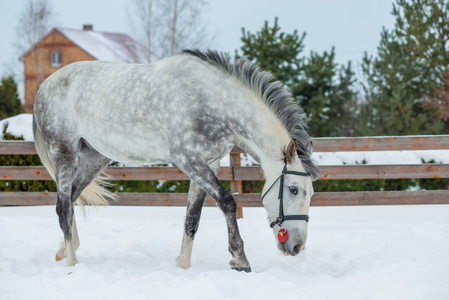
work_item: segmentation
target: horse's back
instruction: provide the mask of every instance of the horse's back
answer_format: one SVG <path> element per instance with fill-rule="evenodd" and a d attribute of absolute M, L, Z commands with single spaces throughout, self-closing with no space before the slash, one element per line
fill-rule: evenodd
<path fill-rule="evenodd" d="M 156 120 L 158 108 L 154 105 L 144 83 L 151 65 L 132 65 L 103 62 L 78 62 L 70 65 L 56 72 L 43 83 L 37 95 L 35 105 L 35 118 L 40 128 L 51 135 L 73 140 L 75 144 L 81 137 L 98 151 L 106 156 L 116 160 L 131 163 L 141 163 L 147 160 L 133 145 L 144 144 L 148 151 L 158 156 L 155 160 L 165 160 L 164 155 L 159 152 L 166 147 L 159 121 Z"/>
<path fill-rule="evenodd" d="M 176 55 L 151 64 L 125 64 L 97 61 L 89 61 L 73 63 L 59 70 L 50 76 L 41 86 L 36 97 L 35 110 L 40 110 L 42 105 L 48 110 L 61 109 L 64 113 L 69 108 L 73 108 L 78 112 L 84 114 L 86 109 L 94 111 L 100 108 L 109 112 L 118 111 L 122 118 L 125 111 L 133 111 L 133 107 L 138 106 L 139 110 L 150 109 L 157 109 L 158 105 L 168 108 L 167 100 L 171 104 L 176 103 L 178 109 L 182 105 L 188 106 L 191 104 L 174 99 L 181 91 L 187 95 L 198 88 L 192 77 L 203 64 L 196 59 L 185 55 Z M 207 68 L 200 71 L 206 72 Z"/>
<path fill-rule="evenodd" d="M 111 159 L 135 164 L 167 161 L 171 147 L 179 147 L 188 142 L 186 135 L 198 139 L 209 131 L 204 131 L 205 121 L 208 126 L 224 122 L 213 118 L 221 118 L 220 114 L 213 112 L 219 110 L 218 99 L 214 97 L 214 91 L 222 72 L 196 58 L 186 55 L 178 55 L 160 61 L 154 64 L 138 65 L 101 62 L 81 62 L 72 64 L 56 72 L 46 80 L 39 90 L 35 104 L 35 115 L 39 127 L 47 126 L 47 130 L 56 135 L 65 135 L 69 131 L 75 140 L 81 138 L 87 141 L 98 151 Z M 202 142 L 210 144 L 211 140 L 196 140 L 197 145 Z M 206 137 L 217 141 L 217 135 Z M 213 141 L 216 147 L 221 148 L 220 143 Z M 206 83 L 204 77 L 215 81 Z M 151 159 L 143 156 L 153 153 Z"/>

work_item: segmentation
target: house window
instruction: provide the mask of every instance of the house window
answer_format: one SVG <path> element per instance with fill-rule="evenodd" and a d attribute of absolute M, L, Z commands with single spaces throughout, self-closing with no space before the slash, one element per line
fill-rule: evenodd
<path fill-rule="evenodd" d="M 61 66 L 61 51 L 54 51 L 52 52 L 51 53 L 51 66 L 53 67 L 57 67 Z"/>

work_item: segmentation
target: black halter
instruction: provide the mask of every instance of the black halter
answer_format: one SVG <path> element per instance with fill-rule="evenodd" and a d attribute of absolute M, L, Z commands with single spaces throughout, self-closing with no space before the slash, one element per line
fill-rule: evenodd
<path fill-rule="evenodd" d="M 261 199 L 262 202 L 266 195 L 276 183 L 280 178 L 280 184 L 278 200 L 279 198 L 279 217 L 269 225 L 272 229 L 276 224 L 281 225 L 284 221 L 291 220 L 305 220 L 307 223 L 309 220 L 309 215 L 289 215 L 285 216 L 283 212 L 283 196 L 284 178 L 286 174 L 296 175 L 301 176 L 310 176 L 310 174 L 306 172 L 302 172 L 290 171 L 287 170 L 287 161 L 285 160 L 285 164 L 281 174 L 264 194 Z"/>

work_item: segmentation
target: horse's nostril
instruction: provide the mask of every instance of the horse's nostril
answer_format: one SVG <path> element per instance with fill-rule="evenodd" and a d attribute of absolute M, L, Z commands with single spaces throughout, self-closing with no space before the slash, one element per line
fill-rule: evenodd
<path fill-rule="evenodd" d="M 292 254 L 293 255 L 295 255 L 299 253 L 302 245 L 303 245 L 303 242 L 299 242 L 301 243 L 296 244 L 293 249 Z"/>

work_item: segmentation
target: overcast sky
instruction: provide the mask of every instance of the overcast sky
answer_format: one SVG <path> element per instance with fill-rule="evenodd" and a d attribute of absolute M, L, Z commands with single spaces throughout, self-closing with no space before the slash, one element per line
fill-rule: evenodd
<path fill-rule="evenodd" d="M 328 50 L 335 46 L 337 62 L 342 63 L 352 60 L 357 68 L 365 51 L 374 55 L 380 39 L 380 34 L 382 27 L 393 28 L 394 20 L 391 14 L 393 0 L 280 0 L 276 1 L 262 0 L 211 0 L 207 9 L 208 23 L 211 31 L 215 33 L 215 41 L 211 48 L 232 53 L 242 45 L 240 40 L 242 27 L 252 32 L 258 31 L 267 19 L 273 25 L 275 16 L 279 18 L 279 24 L 284 32 L 292 33 L 296 28 L 300 34 L 305 31 L 307 35 L 305 39 L 305 52 L 307 56 L 311 50 L 321 52 Z M 127 16 L 127 4 L 130 0 L 52 0 L 51 2 L 57 15 L 58 26 L 69 28 L 81 28 L 83 24 L 94 24 L 94 30 L 116 32 L 130 32 Z M 0 76 L 4 74 L 10 62 L 18 59 L 21 53 L 15 53 L 12 45 L 15 37 L 15 28 L 18 16 L 28 0 L 0 0 Z"/>

